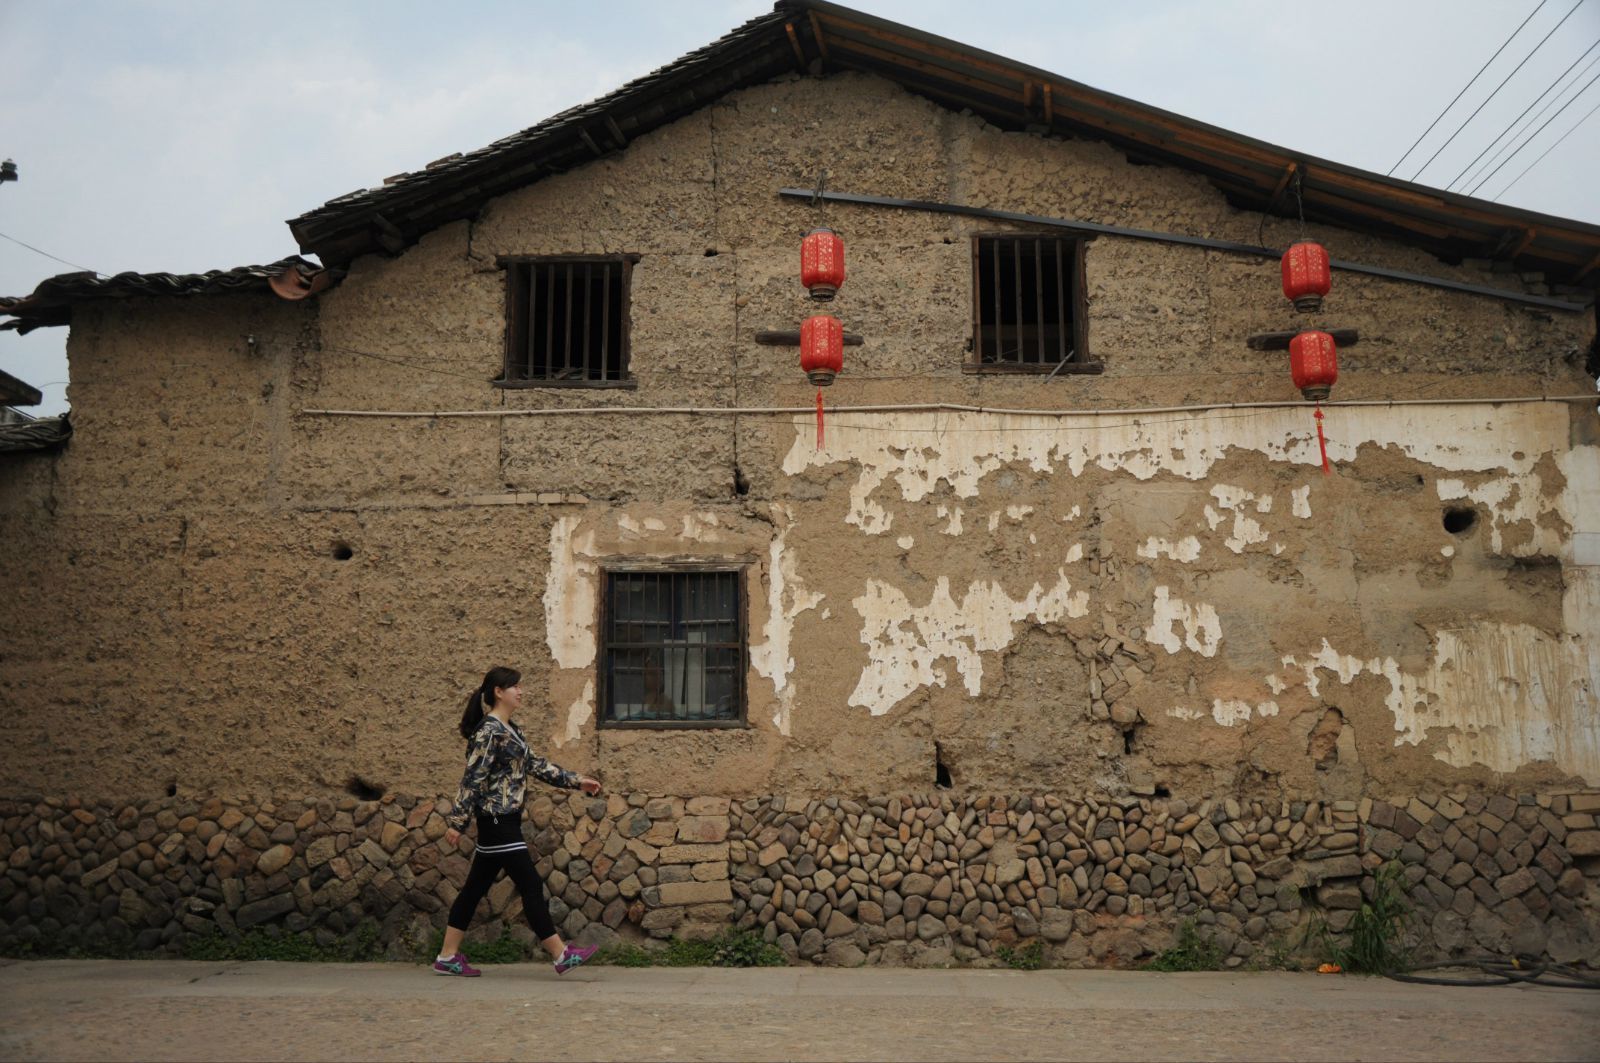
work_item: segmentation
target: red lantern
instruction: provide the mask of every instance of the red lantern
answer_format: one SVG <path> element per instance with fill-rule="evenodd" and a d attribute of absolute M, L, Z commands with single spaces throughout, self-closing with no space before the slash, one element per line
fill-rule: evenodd
<path fill-rule="evenodd" d="M 1304 330 L 1290 340 L 1291 368 L 1294 384 L 1308 401 L 1320 402 L 1326 400 L 1338 376 L 1336 346 L 1330 333 L 1317 330 Z"/>
<path fill-rule="evenodd" d="M 830 315 L 816 315 L 806 319 L 802 324 L 801 335 L 801 367 L 812 383 L 820 387 L 831 385 L 837 373 L 842 372 L 843 331 L 841 321 Z"/>
<path fill-rule="evenodd" d="M 845 280 L 844 244 L 841 238 L 829 228 L 818 228 L 807 234 L 802 241 L 801 254 L 801 280 L 813 300 L 831 301 Z"/>
<path fill-rule="evenodd" d="M 1281 260 L 1282 288 L 1285 297 L 1291 300 L 1299 312 L 1314 312 L 1320 310 L 1323 298 L 1329 292 L 1331 285 L 1330 259 L 1325 248 L 1315 242 L 1301 242 L 1293 245 L 1285 252 Z"/>

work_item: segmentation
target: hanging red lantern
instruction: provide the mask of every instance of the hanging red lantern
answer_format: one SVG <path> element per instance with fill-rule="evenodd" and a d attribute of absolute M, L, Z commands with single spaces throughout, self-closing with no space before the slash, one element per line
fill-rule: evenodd
<path fill-rule="evenodd" d="M 1308 401 L 1320 402 L 1326 400 L 1338 377 L 1336 343 L 1329 333 L 1317 330 L 1305 330 L 1290 339 L 1291 368 L 1294 384 Z"/>
<path fill-rule="evenodd" d="M 1305 399 L 1316 402 L 1315 416 L 1322 468 L 1325 474 L 1330 473 L 1323 427 L 1324 415 L 1319 403 L 1327 399 L 1338 377 L 1336 344 L 1331 334 L 1318 330 L 1304 330 L 1290 340 L 1291 367 L 1293 381 Z"/>
<path fill-rule="evenodd" d="M 1281 258 L 1282 288 L 1285 297 L 1293 302 L 1297 311 L 1314 312 L 1321 309 L 1323 297 L 1327 295 L 1331 286 L 1330 260 L 1326 249 L 1314 242 L 1300 242 L 1291 246 Z"/>
<path fill-rule="evenodd" d="M 837 374 L 842 371 L 843 328 L 838 318 L 823 314 L 807 318 L 802 323 L 800 344 L 801 352 L 801 368 L 816 387 L 817 447 L 823 447 L 824 431 L 824 408 L 821 388 L 832 384 Z"/>
<path fill-rule="evenodd" d="M 801 280 L 813 300 L 831 301 L 845 280 L 844 242 L 836 233 L 826 227 L 811 230 L 803 239 L 801 250 Z"/>

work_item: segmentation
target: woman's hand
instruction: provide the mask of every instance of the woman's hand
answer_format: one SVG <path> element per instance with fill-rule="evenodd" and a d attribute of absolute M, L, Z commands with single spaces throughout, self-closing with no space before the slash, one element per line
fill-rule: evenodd
<path fill-rule="evenodd" d="M 595 778 L 583 775 L 580 779 L 580 787 L 584 793 L 592 796 L 597 795 L 601 792 L 602 786 L 601 782 Z"/>
<path fill-rule="evenodd" d="M 461 833 L 453 828 L 449 828 L 444 837 L 448 847 L 452 849 L 458 848 L 461 837 Z"/>

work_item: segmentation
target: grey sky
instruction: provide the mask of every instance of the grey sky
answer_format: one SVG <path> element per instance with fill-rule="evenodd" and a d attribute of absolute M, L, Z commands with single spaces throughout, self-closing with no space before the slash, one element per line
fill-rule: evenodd
<path fill-rule="evenodd" d="M 659 67 L 771 8 L 761 0 L 715 0 L 690 6 L 615 0 L 605 4 L 353 2 L 292 6 L 156 0 L 62 4 L 43 0 L 0 0 L 0 157 L 16 159 L 22 180 L 0 186 L 0 232 L 94 271 L 195 271 L 275 260 L 296 250 L 284 221 L 334 197 L 450 153 L 474 149 Z M 1237 0 L 1108 4 L 1101 0 L 975 4 L 948 0 L 857 0 L 852 6 L 1262 140 L 1384 173 L 1536 5 L 1538 0 L 1350 0 L 1336 5 Z M 1578 9 L 1419 180 L 1443 187 L 1589 46 L 1600 40 L 1600 0 L 1581 0 Z M 1520 207 L 1600 224 L 1600 118 L 1598 114 L 1559 145 L 1500 200 Z M 0 334 L 0 368 L 43 388 L 45 415 L 65 409 L 65 328 Z M 1575 0 L 1550 0 L 1396 175 L 1407 178 L 1572 7 Z M 1477 193 L 1492 197 L 1600 101 L 1596 83 Z M 0 239 L 0 294 L 26 294 L 43 278 L 73 268 Z M 1573 71 L 1554 109 L 1600 70 L 1599 47 Z"/>

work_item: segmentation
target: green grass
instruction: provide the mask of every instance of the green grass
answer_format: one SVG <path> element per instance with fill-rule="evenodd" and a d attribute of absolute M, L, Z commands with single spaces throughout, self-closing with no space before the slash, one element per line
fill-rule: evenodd
<path fill-rule="evenodd" d="M 1202 933 L 1193 920 L 1187 920 L 1179 926 L 1178 941 L 1145 965 L 1144 970 L 1163 972 L 1213 971 L 1220 968 L 1225 957 L 1219 944 L 1208 934 Z"/>
<path fill-rule="evenodd" d="M 1013 969 L 1028 971 L 1039 970 L 1044 964 L 1043 943 L 1036 939 L 1014 948 L 1004 945 L 999 946 L 996 950 L 997 957 L 1007 966 Z"/>
<path fill-rule="evenodd" d="M 1373 886 L 1371 898 L 1363 902 L 1348 930 L 1349 945 L 1333 946 L 1334 960 L 1350 973 L 1386 974 L 1409 966 L 1411 949 L 1403 942 L 1410 924 L 1411 908 L 1405 896 L 1403 877 L 1404 869 L 1400 861 L 1392 861 L 1380 868 L 1372 878 Z"/>
<path fill-rule="evenodd" d="M 509 927 L 503 927 L 499 937 L 492 940 L 470 940 L 463 943 L 463 951 L 467 952 L 474 965 L 490 965 L 520 963 L 528 960 L 533 954 L 532 948 L 513 936 Z M 442 949 L 443 931 L 436 931 L 431 938 L 431 943 L 428 948 L 419 950 L 418 962 L 431 963 Z"/>
<path fill-rule="evenodd" d="M 217 932 L 189 940 L 182 945 L 182 956 L 186 959 L 215 961 L 226 960 L 254 961 L 267 960 L 302 962 L 356 962 L 379 959 L 382 954 L 376 923 L 364 923 L 353 932 L 328 945 L 319 944 L 310 934 L 281 933 L 277 935 L 258 929 L 233 937 Z"/>
<path fill-rule="evenodd" d="M 625 942 L 616 942 L 602 950 L 597 958 L 600 963 L 625 967 L 726 967 L 737 968 L 786 966 L 788 961 L 781 949 L 766 942 L 756 933 L 729 930 L 713 938 L 701 940 L 668 939 L 661 948 L 651 949 Z"/>

